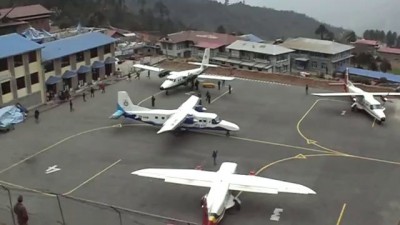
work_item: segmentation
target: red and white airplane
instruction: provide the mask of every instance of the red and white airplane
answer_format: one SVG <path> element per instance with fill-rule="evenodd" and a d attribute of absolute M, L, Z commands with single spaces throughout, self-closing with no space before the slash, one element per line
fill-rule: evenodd
<path fill-rule="evenodd" d="M 309 188 L 299 184 L 292 183 L 251 175 L 243 175 L 235 174 L 237 166 L 237 163 L 228 162 L 224 162 L 217 172 L 197 170 L 198 169 L 144 169 L 132 172 L 132 174 L 147 177 L 162 179 L 166 182 L 192 186 L 209 187 L 210 191 L 201 199 L 201 203 L 203 211 L 203 225 L 217 225 L 222 219 L 226 210 L 236 206 L 240 206 L 241 202 L 238 198 L 232 195 L 231 191 L 253 192 L 271 194 L 285 193 L 308 194 L 316 194 L 316 192 Z"/>
<path fill-rule="evenodd" d="M 364 110 L 374 118 L 379 123 L 385 122 L 386 118 L 384 111 L 385 109 L 381 103 L 377 100 L 376 100 L 374 96 L 381 96 L 382 101 L 386 102 L 388 96 L 400 96 L 400 93 L 392 92 L 367 92 L 355 86 L 349 79 L 348 69 L 347 67 L 345 76 L 344 83 L 334 83 L 330 85 L 344 85 L 345 93 L 311 93 L 314 95 L 324 97 L 351 97 L 353 102 L 351 106 L 353 111 L 357 109 Z"/>

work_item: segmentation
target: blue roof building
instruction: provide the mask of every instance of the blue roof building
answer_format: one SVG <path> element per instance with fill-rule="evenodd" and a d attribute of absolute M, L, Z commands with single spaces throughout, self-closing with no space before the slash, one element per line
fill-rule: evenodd
<path fill-rule="evenodd" d="M 400 83 L 400 75 L 391 74 L 378 71 L 374 71 L 362 69 L 357 68 L 349 67 L 349 74 L 352 75 L 360 76 L 369 78 L 374 79 L 386 78 L 388 81 L 396 83 Z M 344 66 L 337 71 L 344 73 L 346 69 Z"/>
<path fill-rule="evenodd" d="M 11 34 L 0 36 L 0 58 L 4 58 L 12 56 L 19 55 L 37 50 L 42 48 L 42 46 L 34 42 L 29 40 L 18 34 L 14 33 L 12 34 Z"/>

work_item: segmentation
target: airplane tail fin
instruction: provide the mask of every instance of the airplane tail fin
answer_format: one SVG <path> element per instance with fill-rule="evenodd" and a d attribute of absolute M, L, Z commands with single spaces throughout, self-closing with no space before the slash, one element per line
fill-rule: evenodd
<path fill-rule="evenodd" d="M 117 119 L 123 115 L 128 111 L 144 111 L 149 110 L 149 109 L 142 107 L 133 104 L 127 92 L 125 91 L 119 91 L 118 94 L 118 98 L 117 111 L 109 118 L 116 119 Z"/>
<path fill-rule="evenodd" d="M 340 82 L 336 83 L 329 83 L 330 86 L 343 86 L 346 92 L 348 92 L 348 86 L 351 82 L 349 80 L 349 71 L 347 67 L 346 70 L 346 71 L 344 75 L 344 79 Z"/>
<path fill-rule="evenodd" d="M 209 63 L 210 59 L 210 48 L 206 48 L 204 52 L 203 59 L 202 57 L 202 61 L 201 63 L 197 62 L 188 62 L 188 64 L 197 65 L 201 66 L 201 69 L 204 69 L 204 67 L 218 67 L 218 65 L 214 65 Z"/>

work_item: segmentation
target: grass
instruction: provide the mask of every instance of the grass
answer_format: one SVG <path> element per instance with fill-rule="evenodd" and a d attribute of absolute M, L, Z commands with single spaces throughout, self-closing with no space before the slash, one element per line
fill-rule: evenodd
<path fill-rule="evenodd" d="M 397 75 L 400 75 L 400 68 L 397 68 L 392 70 L 389 72 Z"/>

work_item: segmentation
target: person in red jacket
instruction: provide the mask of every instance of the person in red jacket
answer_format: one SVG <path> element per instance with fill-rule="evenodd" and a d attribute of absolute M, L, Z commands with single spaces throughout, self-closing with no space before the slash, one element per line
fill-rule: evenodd
<path fill-rule="evenodd" d="M 17 220 L 19 225 L 28 225 L 28 221 L 29 219 L 27 211 L 25 207 L 22 202 L 23 202 L 23 198 L 21 195 L 18 197 L 18 201 L 15 205 L 14 208 L 14 212 L 17 216 Z"/>

